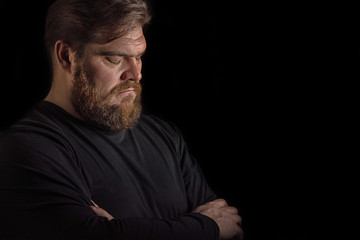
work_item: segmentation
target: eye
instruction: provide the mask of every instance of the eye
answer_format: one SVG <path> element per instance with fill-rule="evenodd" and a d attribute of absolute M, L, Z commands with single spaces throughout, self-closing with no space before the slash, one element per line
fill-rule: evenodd
<path fill-rule="evenodd" d="M 136 61 L 139 62 L 142 60 L 142 56 L 138 56 L 137 58 L 136 56 Z"/>
<path fill-rule="evenodd" d="M 111 63 L 117 65 L 115 64 L 119 64 L 122 60 L 122 57 L 118 56 L 108 56 L 107 55 L 106 60 Z"/>

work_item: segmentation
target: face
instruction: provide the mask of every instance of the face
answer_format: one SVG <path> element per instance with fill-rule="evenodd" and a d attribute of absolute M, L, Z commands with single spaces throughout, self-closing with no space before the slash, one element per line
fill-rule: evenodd
<path fill-rule="evenodd" d="M 135 124 L 141 113 L 141 88 L 140 81 L 142 77 L 141 72 L 142 65 L 141 58 L 145 51 L 146 47 L 146 41 L 141 27 L 137 27 L 122 37 L 114 40 L 106 44 L 89 44 L 83 57 L 76 59 L 73 68 L 73 83 L 72 102 L 76 111 L 84 120 L 89 122 L 104 130 L 115 132 L 131 127 Z"/>

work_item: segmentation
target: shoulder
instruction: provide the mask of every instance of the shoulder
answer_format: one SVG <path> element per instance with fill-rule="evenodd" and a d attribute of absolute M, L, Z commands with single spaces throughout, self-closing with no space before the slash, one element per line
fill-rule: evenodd
<path fill-rule="evenodd" d="M 58 123 L 59 121 L 59 117 L 52 113 L 51 109 L 48 108 L 44 102 L 40 102 L 31 109 L 24 118 L 23 118 L 8 129 L 4 131 L 1 135 L 10 135 L 16 133 L 30 134 L 39 135 L 49 133 L 61 136 L 64 134 L 61 128 Z"/>
<path fill-rule="evenodd" d="M 19 164 L 24 161 L 28 162 L 29 160 L 37 162 L 57 161 L 61 159 L 69 159 L 75 156 L 71 145 L 67 142 L 65 138 L 58 134 L 44 129 L 38 128 L 31 132 L 29 128 L 24 131 L 18 130 L 10 130 L 4 133 L 0 137 L 0 154 L 1 162 L 6 162 L 10 161 L 14 164 L 15 162 Z"/>
<path fill-rule="evenodd" d="M 0 134 L 0 139 L 3 144 L 5 138 L 6 141 L 12 140 L 16 140 L 22 142 L 26 142 L 38 145 L 38 141 L 57 142 L 67 142 L 65 134 L 61 127 L 56 124 L 57 123 L 43 115 L 36 113 L 31 113 L 31 114 Z"/>
<path fill-rule="evenodd" d="M 48 158 L 54 155 L 54 159 L 58 156 L 66 154 L 68 156 L 74 153 L 73 148 L 61 127 L 47 115 L 35 108 L 24 118 L 8 129 L 0 133 L 0 155 L 4 159 L 30 159 L 30 155 L 37 158 Z"/>

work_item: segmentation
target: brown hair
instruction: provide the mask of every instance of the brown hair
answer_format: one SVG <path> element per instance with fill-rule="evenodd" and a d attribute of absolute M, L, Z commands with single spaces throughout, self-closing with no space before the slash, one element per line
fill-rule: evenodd
<path fill-rule="evenodd" d="M 56 0 L 49 9 L 47 15 L 45 29 L 45 42 L 47 51 L 51 59 L 52 52 L 56 41 L 61 40 L 67 43 L 75 51 L 81 55 L 87 43 L 106 43 L 120 37 L 125 34 L 139 23 L 143 27 L 149 23 L 151 19 L 149 7 L 146 0 Z"/>

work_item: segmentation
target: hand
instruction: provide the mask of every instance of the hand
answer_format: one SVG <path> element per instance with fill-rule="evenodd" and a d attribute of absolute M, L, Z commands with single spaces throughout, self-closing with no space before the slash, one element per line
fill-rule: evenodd
<path fill-rule="evenodd" d="M 90 206 L 90 210 L 91 208 L 98 216 L 105 217 L 110 221 L 111 220 L 115 218 L 108 213 L 108 212 L 101 208 L 94 202 L 91 199 L 91 201 L 94 205 L 95 206 Z"/>
<path fill-rule="evenodd" d="M 235 238 L 235 237 L 241 240 L 243 239 L 243 231 L 240 226 L 241 226 L 242 219 L 238 214 L 238 210 L 234 207 L 228 206 L 227 202 L 223 199 L 218 199 L 199 206 L 192 211 L 202 214 L 211 218 L 218 224 L 220 231 L 220 240 L 227 240 Z"/>

